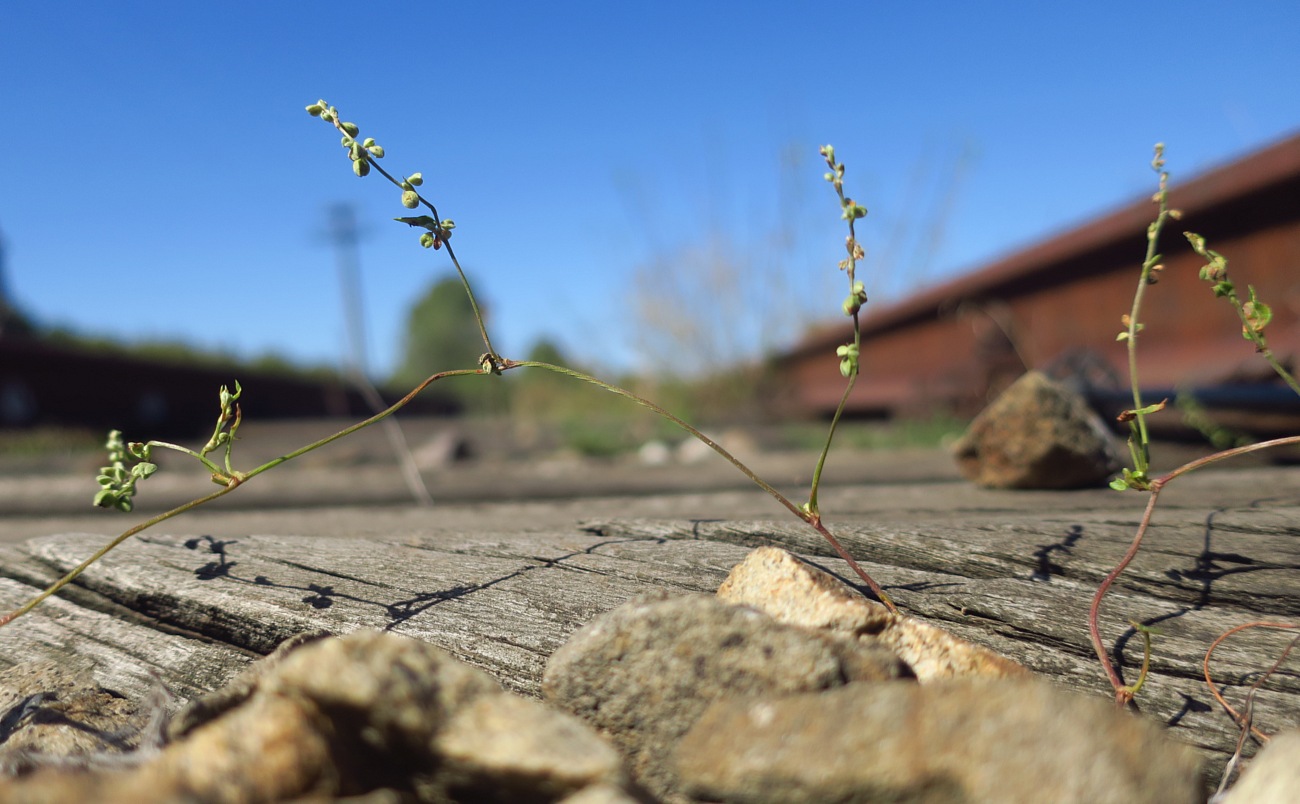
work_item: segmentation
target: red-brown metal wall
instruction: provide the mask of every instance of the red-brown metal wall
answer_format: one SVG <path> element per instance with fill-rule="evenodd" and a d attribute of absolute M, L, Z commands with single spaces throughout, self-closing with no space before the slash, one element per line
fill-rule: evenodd
<path fill-rule="evenodd" d="M 1027 367 L 1056 369 L 1062 375 L 1082 367 L 1127 385 L 1126 351 L 1115 338 L 1132 303 L 1145 248 L 1145 230 L 1157 207 L 1148 201 L 1137 203 L 973 273 L 876 312 L 864 307 L 861 376 L 848 408 L 858 414 L 926 413 L 938 408 L 974 413 Z M 1244 298 L 1251 284 L 1275 312 L 1267 334 L 1275 353 L 1286 360 L 1300 356 L 1300 137 L 1293 138 L 1170 190 L 1171 205 L 1186 210 L 1182 221 L 1170 220 L 1160 243 L 1165 267 L 1158 284 L 1147 287 L 1140 320 L 1146 325 L 1139 339 L 1139 364 L 1144 387 L 1164 390 L 1181 384 L 1212 385 L 1266 377 L 1270 371 L 1242 337 L 1234 311 L 1197 276 L 1203 261 L 1192 252 L 1181 232 L 1195 230 L 1229 259 L 1229 271 Z M 819 329 L 777 361 L 786 412 L 823 416 L 834 409 L 844 388 L 834 348 L 852 337 L 847 321 Z"/>

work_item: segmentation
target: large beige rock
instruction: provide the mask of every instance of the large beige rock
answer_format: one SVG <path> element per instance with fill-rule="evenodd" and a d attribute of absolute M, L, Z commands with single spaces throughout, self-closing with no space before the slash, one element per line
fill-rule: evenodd
<path fill-rule="evenodd" d="M 1251 761 L 1237 782 L 1217 804 L 1266 804 L 1300 800 L 1300 730 L 1291 730 L 1274 735 L 1269 742 Z"/>
<path fill-rule="evenodd" d="M 907 664 L 920 682 L 961 677 L 1000 677 L 1028 675 L 1028 669 L 987 649 L 958 638 L 916 618 L 891 613 L 884 605 L 863 597 L 832 576 L 777 547 L 761 547 L 751 552 L 744 561 L 735 566 L 716 592 L 722 602 L 755 607 L 777 621 L 847 640 L 887 648 Z"/>
<path fill-rule="evenodd" d="M 1112 437 L 1101 420 L 1077 394 L 1039 372 L 1030 371 L 1017 380 L 972 421 L 967 431 L 953 447 L 954 456 L 964 476 L 984 487 L 1014 489 L 1060 489 L 1100 486 L 1119 469 L 1119 462 Z"/>
<path fill-rule="evenodd" d="M 1132 804 L 1202 802 L 1202 786 L 1194 751 L 1165 738 L 1158 726 L 1117 710 L 1106 702 L 1069 693 L 1038 680 L 951 680 L 922 686 L 895 682 L 855 684 L 815 694 L 717 702 L 709 707 L 679 744 L 677 755 L 680 788 L 696 800 L 773 804 L 793 804 L 840 801 L 953 802 Z"/>

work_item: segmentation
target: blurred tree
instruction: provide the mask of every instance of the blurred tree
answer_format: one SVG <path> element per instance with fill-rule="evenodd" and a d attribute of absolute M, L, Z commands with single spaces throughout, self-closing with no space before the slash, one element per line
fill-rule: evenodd
<path fill-rule="evenodd" d="M 401 363 L 390 379 L 390 384 L 406 389 L 413 387 L 434 373 L 455 369 L 475 368 L 484 349 L 470 303 L 458 278 L 448 276 L 434 282 L 408 312 Z M 448 379 L 437 384 L 442 390 L 459 398 L 470 412 L 498 412 L 505 404 L 505 387 L 498 377 L 467 377 Z"/>

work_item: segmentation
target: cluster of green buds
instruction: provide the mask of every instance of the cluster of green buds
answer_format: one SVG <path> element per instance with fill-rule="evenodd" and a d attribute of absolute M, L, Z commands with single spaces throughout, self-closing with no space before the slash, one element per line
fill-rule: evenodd
<path fill-rule="evenodd" d="M 1116 338 L 1117 342 L 1124 342 L 1144 329 L 1145 324 L 1139 322 L 1133 325 L 1131 315 L 1127 313 L 1121 316 L 1121 323 L 1124 329 L 1119 332 Z"/>
<path fill-rule="evenodd" d="M 867 209 L 845 195 L 843 190 L 844 164 L 836 161 L 834 147 L 828 144 L 818 148 L 830 170 L 822 176 L 835 190 L 841 206 L 841 219 L 848 221 L 849 232 L 845 240 L 847 256 L 838 263 L 840 270 L 846 271 L 851 290 L 842 303 L 842 309 L 845 315 L 854 318 L 855 342 L 837 347 L 837 355 L 840 360 L 840 372 L 845 378 L 857 375 L 859 360 L 859 347 L 857 343 L 857 315 L 868 299 L 864 284 L 855 278 L 855 265 L 865 257 L 864 248 L 856 241 L 855 222 L 867 215 Z"/>
<path fill-rule="evenodd" d="M 355 123 L 340 121 L 337 108 L 328 104 L 323 99 L 306 107 L 306 111 L 314 117 L 318 117 L 334 126 L 343 133 L 341 144 L 348 152 L 355 173 L 359 178 L 369 174 L 371 166 L 370 162 L 371 158 L 384 158 L 384 149 L 372 138 L 358 140 L 359 128 Z"/>
<path fill-rule="evenodd" d="M 455 227 L 455 222 L 451 219 L 444 219 L 440 221 L 431 216 L 423 215 L 419 216 L 394 218 L 395 221 L 405 223 L 410 226 L 423 228 L 427 230 L 420 235 L 419 242 L 423 247 L 437 249 L 451 237 L 452 231 Z"/>
<path fill-rule="evenodd" d="M 868 300 L 863 283 L 859 281 L 854 281 L 851 286 L 851 292 L 845 299 L 842 304 L 842 308 L 846 316 L 853 316 L 857 314 L 862 306 Z"/>
<path fill-rule="evenodd" d="M 840 360 L 839 368 L 842 375 L 847 378 L 856 374 L 858 370 L 859 354 L 859 347 L 855 342 L 837 347 L 836 353 Z"/>
<path fill-rule="evenodd" d="M 1219 253 L 1207 247 L 1204 237 L 1192 232 L 1184 232 L 1185 236 L 1195 252 L 1208 262 L 1200 268 L 1199 276 L 1202 280 L 1212 283 L 1215 298 L 1227 298 L 1237 304 L 1235 285 L 1228 276 L 1227 259 Z M 1272 313 L 1271 307 L 1257 298 L 1254 286 L 1248 286 L 1250 300 L 1239 304 L 1243 338 L 1261 344 L 1264 330 L 1271 321 Z"/>
<path fill-rule="evenodd" d="M 867 215 L 867 209 L 843 195 L 843 180 L 845 169 L 844 164 L 835 162 L 833 146 L 828 144 L 820 147 L 819 152 L 825 159 L 831 170 L 824 174 L 824 179 L 832 184 L 840 198 L 842 210 L 841 218 L 852 221 L 863 218 Z M 851 251 L 854 244 L 850 244 Z"/>
<path fill-rule="evenodd" d="M 419 193 L 414 189 L 423 184 L 422 174 L 418 172 L 402 180 L 399 184 L 402 191 L 401 204 L 408 209 L 414 209 L 418 207 L 421 199 Z"/>
<path fill-rule="evenodd" d="M 149 445 L 134 442 L 128 445 L 123 439 L 120 431 L 112 430 L 105 445 L 108 451 L 109 465 L 101 468 L 97 481 L 101 488 L 94 498 L 94 505 L 106 508 L 115 508 L 123 512 L 130 512 L 133 507 L 132 498 L 135 494 L 137 483 L 157 471 L 157 465 L 151 462 Z M 135 465 L 127 465 L 133 460 Z"/>
<path fill-rule="evenodd" d="M 1228 279 L 1227 260 L 1224 256 L 1217 252 L 1207 248 L 1205 238 L 1198 234 L 1185 231 L 1184 235 L 1193 249 L 1198 255 L 1207 260 L 1207 264 L 1201 267 L 1199 277 L 1203 280 L 1214 284 L 1214 297 L 1227 297 L 1235 290 L 1232 282 Z"/>
<path fill-rule="evenodd" d="M 213 433 L 208 441 L 200 450 L 199 455 L 206 455 L 224 446 L 231 445 L 242 419 L 242 412 L 238 403 L 242 393 L 242 388 L 237 380 L 233 392 L 225 385 L 220 386 L 219 393 L 220 410 Z"/>

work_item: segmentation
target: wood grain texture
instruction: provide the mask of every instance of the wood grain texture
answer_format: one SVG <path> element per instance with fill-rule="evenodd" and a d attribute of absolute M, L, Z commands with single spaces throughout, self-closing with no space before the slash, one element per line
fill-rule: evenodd
<path fill-rule="evenodd" d="M 1008 516 L 1001 523 L 962 527 L 946 519 L 904 527 L 847 525 L 831 529 L 905 611 L 1009 657 L 1069 687 L 1108 696 L 1112 693 L 1093 651 L 1087 630 L 1087 612 L 1098 584 L 1127 548 L 1138 524 L 1108 512 L 1075 511 L 1063 516 Z M 1104 601 L 1101 620 L 1104 639 L 1127 682 L 1133 682 L 1142 661 L 1142 643 L 1129 620 L 1160 629 L 1153 646 L 1152 674 L 1138 701 L 1142 712 L 1168 725 L 1177 737 L 1206 751 L 1216 775 L 1236 745 L 1237 729 L 1212 697 L 1202 678 L 1202 659 L 1212 640 L 1231 627 L 1254 620 L 1300 622 L 1300 506 L 1223 508 L 1209 515 L 1174 510 L 1160 516 L 1137 558 Z M 600 535 L 785 546 L 852 584 L 854 578 L 813 530 L 782 522 L 612 520 L 587 522 L 585 528 Z M 1276 660 L 1296 632 L 1255 630 L 1239 635 L 1216 650 L 1212 666 L 1216 681 L 1239 708 L 1245 687 Z M 1268 734 L 1300 723 L 1300 675 L 1295 654 L 1254 703 L 1255 725 Z"/>
<path fill-rule="evenodd" d="M 797 523 L 698 519 L 606 519 L 568 528 L 487 532 L 430 529 L 396 538 L 251 535 L 226 538 L 145 534 L 126 543 L 85 574 L 67 600 L 53 601 L 0 632 L 0 663 L 35 657 L 80 657 L 126 694 L 143 694 L 155 671 L 184 698 L 221 685 L 254 654 L 264 654 L 290 635 L 319 628 L 338 633 L 373 627 L 426 640 L 491 673 L 509 689 L 536 697 L 546 660 L 576 629 L 637 595 L 657 590 L 711 593 L 751 546 L 784 546 L 850 583 L 853 577 L 816 534 Z M 1018 511 L 960 522 L 948 517 L 870 525 L 860 519 L 832 528 L 907 612 L 1001 653 L 1071 688 L 1109 697 L 1110 691 L 1088 641 L 1085 616 L 1096 585 L 1133 536 L 1136 515 L 1077 509 L 1034 515 Z M 1253 619 L 1299 619 L 1300 506 L 1263 504 L 1203 512 L 1177 507 L 1160 515 L 1141 554 L 1107 600 L 1102 619 L 1108 645 L 1131 681 L 1141 660 L 1141 644 L 1128 620 L 1156 626 L 1152 677 L 1139 699 L 1141 710 L 1211 757 L 1210 774 L 1216 775 L 1237 742 L 1236 728 L 1209 695 L 1199 672 L 1205 649 L 1220 632 Z M 0 549 L 0 596 L 0 604 L 9 607 L 93 552 L 103 536 L 63 533 Z M 1237 636 L 1215 654 L 1216 677 L 1238 703 L 1253 674 L 1271 665 L 1288 640 L 1286 633 L 1255 631 Z M 1267 733 L 1300 721 L 1300 687 L 1294 658 L 1257 699 L 1254 722 Z"/>

